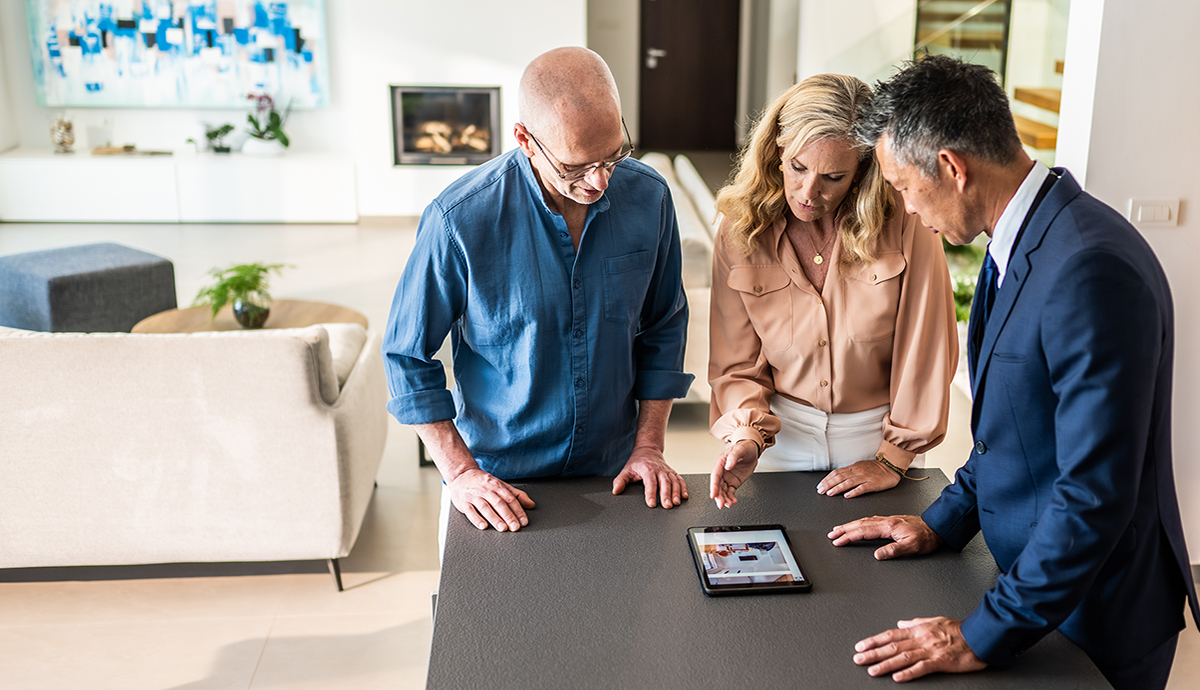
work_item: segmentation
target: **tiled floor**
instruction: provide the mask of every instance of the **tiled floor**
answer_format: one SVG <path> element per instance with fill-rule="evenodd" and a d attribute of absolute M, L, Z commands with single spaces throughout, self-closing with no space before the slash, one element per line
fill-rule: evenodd
<path fill-rule="evenodd" d="M 337 594 L 323 563 L 260 565 L 108 568 L 26 573 L 26 579 L 49 580 L 0 583 L 0 687 L 9 690 L 319 689 L 423 688 L 431 634 L 430 593 L 437 585 L 436 525 L 440 484 L 436 470 L 417 468 L 413 432 L 392 422 L 374 499 L 353 553 L 342 563 L 347 591 Z M 246 261 L 286 262 L 296 265 L 272 284 L 275 296 L 337 302 L 364 312 L 376 328 L 384 324 L 395 285 L 415 237 L 412 219 L 382 224 L 347 226 L 116 225 L 0 224 L 0 254 L 100 241 L 115 241 L 167 256 L 174 262 L 181 304 L 191 300 L 211 267 Z M 667 438 L 668 460 L 683 473 L 706 473 L 720 445 L 706 433 L 706 408 L 677 406 Z M 928 463 L 952 473 L 969 449 L 966 399 L 956 390 L 949 438 L 929 455 Z M 1182 639 L 1171 688 L 1200 687 L 1200 636 L 1192 626 Z"/>

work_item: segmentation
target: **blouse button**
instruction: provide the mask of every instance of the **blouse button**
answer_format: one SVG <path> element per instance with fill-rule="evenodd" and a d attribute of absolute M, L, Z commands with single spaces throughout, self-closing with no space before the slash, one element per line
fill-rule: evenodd
<path fill-rule="evenodd" d="M 753 289 L 757 293 L 761 293 L 763 289 L 761 285 L 755 285 Z"/>
<path fill-rule="evenodd" d="M 828 385 L 828 381 L 826 380 L 821 380 L 820 385 L 823 387 L 827 387 Z"/>
<path fill-rule="evenodd" d="M 877 278 L 876 274 L 872 274 L 870 278 L 872 280 L 870 281 L 875 281 Z"/>
<path fill-rule="evenodd" d="M 821 339 L 818 344 L 819 344 L 819 347 L 825 347 L 827 343 L 826 340 L 822 339 Z"/>

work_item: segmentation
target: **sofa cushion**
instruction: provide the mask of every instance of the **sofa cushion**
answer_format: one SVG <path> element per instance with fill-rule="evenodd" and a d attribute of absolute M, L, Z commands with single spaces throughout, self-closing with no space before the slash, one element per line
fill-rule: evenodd
<path fill-rule="evenodd" d="M 269 338 L 299 339 L 307 346 L 321 399 L 327 404 L 333 405 L 339 397 L 340 387 L 332 356 L 329 331 L 320 326 L 291 329 L 272 329 L 204 332 L 181 334 L 76 333 L 49 333 L 9 328 L 0 326 L 0 338 L 35 338 L 58 339 L 75 338 L 109 342 L 119 339 L 263 339 Z"/>
<path fill-rule="evenodd" d="M 698 214 L 708 230 L 710 237 L 714 237 L 719 227 L 714 196 L 690 159 L 686 155 L 680 154 L 675 157 L 674 170 L 679 183 L 688 194 Z"/>
<path fill-rule="evenodd" d="M 711 284 L 712 240 L 707 224 L 702 221 L 684 188 L 679 183 L 675 175 L 670 158 L 664 154 L 656 152 L 647 152 L 640 159 L 661 175 L 667 183 L 674 203 L 681 242 L 682 266 L 682 280 L 685 288 L 707 287 Z"/>
<path fill-rule="evenodd" d="M 366 329 L 359 324 L 349 323 L 328 323 L 320 325 L 329 333 L 329 347 L 332 357 L 332 365 L 338 382 L 339 390 L 344 387 L 349 376 L 354 367 L 367 340 Z"/>

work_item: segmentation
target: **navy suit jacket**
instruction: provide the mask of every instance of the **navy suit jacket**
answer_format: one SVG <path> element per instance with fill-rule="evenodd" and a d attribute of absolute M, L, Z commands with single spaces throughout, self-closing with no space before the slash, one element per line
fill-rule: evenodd
<path fill-rule="evenodd" d="M 921 516 L 950 546 L 961 549 L 980 530 L 1002 573 L 961 627 L 971 649 L 988 664 L 1003 667 L 1057 627 L 1101 665 L 1124 664 L 1140 658 L 1182 629 L 1186 595 L 1200 623 L 1175 490 L 1171 452 L 1171 398 L 1173 351 L 1173 307 L 1167 280 L 1149 245 L 1122 216 L 1084 192 L 1067 171 L 1056 169 L 1061 176 L 1033 212 L 1014 249 L 978 351 L 968 350 L 973 395 L 972 426 L 975 448 L 955 480 Z M 978 326 L 977 304 L 971 314 L 971 329 Z"/>

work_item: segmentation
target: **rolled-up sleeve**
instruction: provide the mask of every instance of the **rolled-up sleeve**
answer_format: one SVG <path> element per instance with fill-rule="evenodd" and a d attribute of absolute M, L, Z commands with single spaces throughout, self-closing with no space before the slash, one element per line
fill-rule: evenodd
<path fill-rule="evenodd" d="M 952 286 L 940 237 L 927 230 L 915 216 L 905 216 L 902 241 L 907 267 L 905 271 L 897 313 L 890 376 L 890 410 L 883 422 L 883 439 L 886 453 L 891 449 L 895 457 L 907 460 L 938 445 L 946 434 L 949 406 L 949 389 L 957 366 L 959 349 Z"/>
<path fill-rule="evenodd" d="M 763 354 L 761 341 L 751 321 L 739 293 L 729 286 L 730 266 L 723 225 L 714 244 L 713 277 L 711 290 L 709 380 L 711 386 L 710 421 L 712 435 L 729 445 L 742 440 L 751 440 L 761 448 L 771 447 L 781 426 L 780 419 L 771 413 L 769 399 L 775 391 L 771 365 Z"/>
<path fill-rule="evenodd" d="M 634 340 L 635 380 L 633 392 L 635 399 L 652 400 L 681 398 L 686 396 L 694 377 L 682 371 L 685 351 L 688 317 L 688 307 L 682 283 L 681 271 L 682 265 L 679 233 L 672 200 L 665 186 L 660 207 L 660 237 L 654 269 L 640 319 L 641 327 Z"/>
<path fill-rule="evenodd" d="M 382 351 L 390 397 L 386 408 L 401 424 L 421 424 L 455 418 L 455 407 L 452 395 L 447 389 L 444 365 L 434 358 L 455 321 L 459 319 L 465 307 L 467 277 L 462 252 L 448 231 L 436 201 L 428 207 L 422 217 L 417 233 L 416 244 L 398 284 L 384 335 Z"/>

